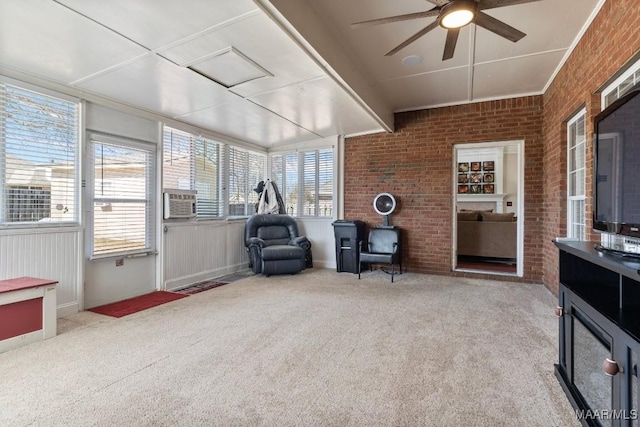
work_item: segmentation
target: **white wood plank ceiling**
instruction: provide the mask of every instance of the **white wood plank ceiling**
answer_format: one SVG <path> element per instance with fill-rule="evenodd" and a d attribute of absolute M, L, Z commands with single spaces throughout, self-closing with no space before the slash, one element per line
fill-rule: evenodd
<path fill-rule="evenodd" d="M 439 27 L 390 58 L 383 54 L 431 21 L 417 20 L 352 30 L 349 23 L 375 18 L 427 10 L 434 5 L 423 0 L 254 0 L 20 0 L 0 0 L 0 73 L 11 77 L 30 76 L 100 98 L 111 100 L 267 148 L 332 136 L 358 134 L 393 129 L 392 111 L 399 111 L 541 93 L 583 28 L 604 0 L 548 0 L 490 10 L 491 14 L 528 34 L 515 44 L 473 25 L 462 29 L 453 59 L 441 61 L 445 31 Z M 424 58 L 420 64 L 405 67 L 401 60 L 411 54 Z"/>

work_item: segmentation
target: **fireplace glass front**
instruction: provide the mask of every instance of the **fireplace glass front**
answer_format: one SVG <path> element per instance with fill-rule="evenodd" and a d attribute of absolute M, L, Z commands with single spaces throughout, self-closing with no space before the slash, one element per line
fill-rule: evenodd
<path fill-rule="evenodd" d="M 577 312 L 575 312 L 573 317 L 573 383 L 578 389 L 588 407 L 595 413 L 599 413 L 612 410 L 612 377 L 606 375 L 603 371 L 602 365 L 604 360 L 611 357 L 611 339 L 602 331 Z M 605 426 L 611 426 L 611 420 L 604 417 L 597 420 Z"/>

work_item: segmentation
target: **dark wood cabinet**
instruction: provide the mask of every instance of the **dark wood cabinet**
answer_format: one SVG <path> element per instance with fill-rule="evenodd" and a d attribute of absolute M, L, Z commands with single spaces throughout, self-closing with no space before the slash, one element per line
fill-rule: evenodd
<path fill-rule="evenodd" d="M 559 249 L 559 301 L 556 313 L 559 317 L 559 359 L 555 367 L 557 376 L 583 425 L 590 426 L 638 426 L 638 383 L 637 364 L 640 353 L 640 260 L 611 255 L 595 250 L 592 242 L 554 242 Z"/>

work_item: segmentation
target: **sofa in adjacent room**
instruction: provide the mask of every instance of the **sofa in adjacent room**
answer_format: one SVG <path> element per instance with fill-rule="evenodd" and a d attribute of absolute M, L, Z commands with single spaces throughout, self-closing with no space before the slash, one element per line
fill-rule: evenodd
<path fill-rule="evenodd" d="M 517 221 L 512 213 L 498 213 L 479 211 L 465 211 L 457 213 L 457 256 L 472 256 L 488 258 L 494 258 L 517 259 Z"/>

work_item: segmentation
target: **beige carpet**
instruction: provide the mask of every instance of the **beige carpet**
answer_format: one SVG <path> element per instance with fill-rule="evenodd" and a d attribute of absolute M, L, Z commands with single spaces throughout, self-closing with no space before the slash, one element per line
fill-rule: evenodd
<path fill-rule="evenodd" d="M 404 273 L 392 285 L 388 276 L 379 271 L 365 273 L 361 281 L 353 274 L 313 268 L 297 275 L 248 278 L 119 319 L 86 312 L 60 319 L 58 337 L 0 354 L 0 426 L 242 426 L 570 426 L 579 424 L 552 371 L 557 358 L 557 319 L 553 314 L 555 299 L 543 286 Z"/>

